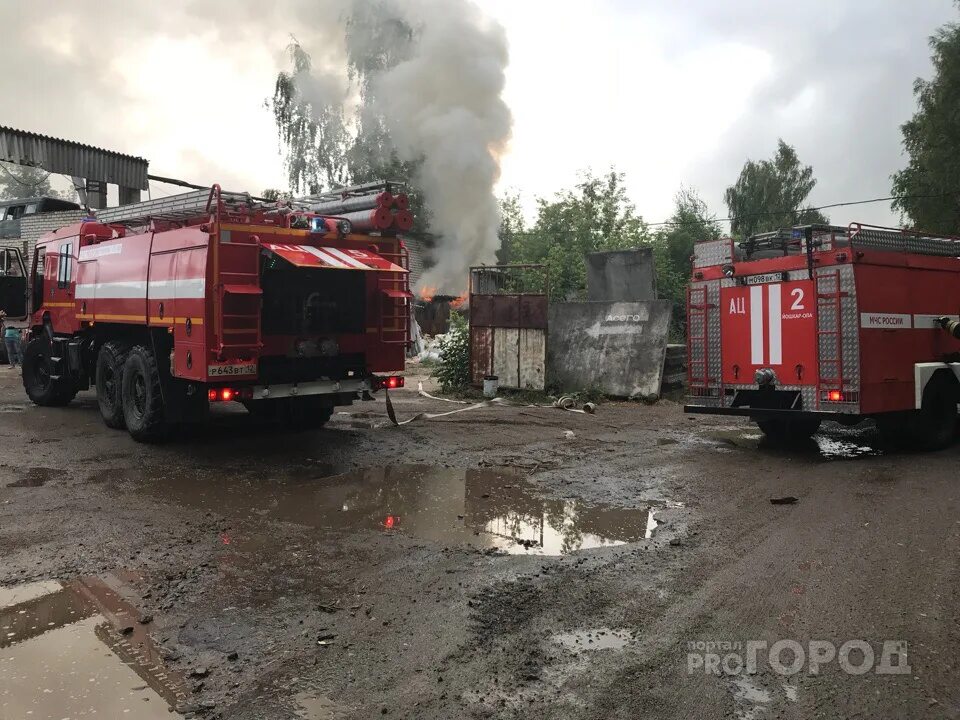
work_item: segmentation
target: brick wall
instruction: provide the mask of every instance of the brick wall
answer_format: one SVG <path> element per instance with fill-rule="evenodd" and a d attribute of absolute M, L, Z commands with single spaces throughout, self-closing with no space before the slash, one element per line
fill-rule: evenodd
<path fill-rule="evenodd" d="M 32 264 L 33 252 L 37 240 L 46 233 L 81 220 L 87 215 L 83 210 L 77 209 L 26 216 L 21 221 L 21 238 L 0 240 L 0 247 L 15 247 L 21 250 L 28 273 Z"/>

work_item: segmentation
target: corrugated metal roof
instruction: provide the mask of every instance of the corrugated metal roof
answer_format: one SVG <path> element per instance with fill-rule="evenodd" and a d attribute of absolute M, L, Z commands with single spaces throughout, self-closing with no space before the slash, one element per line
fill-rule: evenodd
<path fill-rule="evenodd" d="M 66 140 L 0 126 L 0 160 L 42 168 L 46 171 L 100 181 L 128 188 L 148 189 L 148 160 Z"/>

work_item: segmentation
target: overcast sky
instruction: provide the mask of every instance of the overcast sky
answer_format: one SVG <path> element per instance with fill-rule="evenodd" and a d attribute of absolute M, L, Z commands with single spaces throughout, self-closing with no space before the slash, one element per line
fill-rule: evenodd
<path fill-rule="evenodd" d="M 928 36 L 941 24 L 959 17 L 952 0 L 808 0 L 802 4 L 759 0 L 478 0 L 478 4 L 505 27 L 510 45 L 506 98 L 515 118 L 513 141 L 504 162 L 501 188 L 519 190 L 529 201 L 575 183 L 579 169 L 616 167 L 628 174 L 631 197 L 648 222 L 663 220 L 671 213 L 673 195 L 682 184 L 697 188 L 713 210 L 724 216 L 723 189 L 735 180 L 744 161 L 771 156 L 778 136 L 796 146 L 801 160 L 814 166 L 819 183 L 811 199 L 815 205 L 889 195 L 891 173 L 903 166 L 899 126 L 914 113 L 913 81 L 930 73 Z M 310 0 L 259 2 L 167 0 L 161 3 L 132 0 L 4 0 L 0 5 L 0 123 L 147 157 L 152 173 L 253 191 L 284 185 L 275 129 L 263 101 L 270 95 L 290 33 L 306 32 L 304 23 L 324 21 L 304 10 Z M 886 204 L 829 213 L 835 222 L 858 220 L 886 223 L 895 220 Z M 172 193 L 170 186 L 155 186 L 155 195 Z"/>

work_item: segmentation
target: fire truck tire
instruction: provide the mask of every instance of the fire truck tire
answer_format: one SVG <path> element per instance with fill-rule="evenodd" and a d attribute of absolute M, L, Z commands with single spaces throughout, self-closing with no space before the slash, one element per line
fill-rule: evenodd
<path fill-rule="evenodd" d="M 127 345 L 117 342 L 108 342 L 103 345 L 98 354 L 96 368 L 96 389 L 99 408 L 104 422 L 109 427 L 115 429 L 122 429 L 126 428 L 124 416 L 121 390 L 124 364 L 129 349 Z"/>
<path fill-rule="evenodd" d="M 913 434 L 919 447 L 929 450 L 944 449 L 952 444 L 955 438 L 957 426 L 958 387 L 954 376 L 938 374 L 932 378 L 925 389 L 922 400 L 921 410 L 914 417 Z"/>
<path fill-rule="evenodd" d="M 166 428 L 160 372 L 153 352 L 144 346 L 136 346 L 129 352 L 123 367 L 121 395 L 124 419 L 128 431 L 135 440 L 146 441 L 156 440 L 163 436 Z"/>
<path fill-rule="evenodd" d="M 317 429 L 324 426 L 329 420 L 333 413 L 333 406 L 319 398 L 302 397 L 250 402 L 246 402 L 245 406 L 253 417 L 263 423 L 278 423 L 291 430 L 304 429 Z"/>
<path fill-rule="evenodd" d="M 774 419 L 756 420 L 757 424 L 768 440 L 776 445 L 784 445 L 800 443 L 809 440 L 819 429 L 821 422 L 818 418 L 798 418 L 794 419 Z"/>
<path fill-rule="evenodd" d="M 324 426 L 330 419 L 333 413 L 333 406 L 325 403 L 321 398 L 313 397 L 306 397 L 302 398 L 290 398 L 282 408 L 282 422 L 291 429 L 318 429 Z"/>
<path fill-rule="evenodd" d="M 38 406 L 54 407 L 68 405 L 79 391 L 67 377 L 54 377 L 50 359 L 50 343 L 45 336 L 30 341 L 25 348 L 22 360 L 23 384 L 28 397 Z"/>

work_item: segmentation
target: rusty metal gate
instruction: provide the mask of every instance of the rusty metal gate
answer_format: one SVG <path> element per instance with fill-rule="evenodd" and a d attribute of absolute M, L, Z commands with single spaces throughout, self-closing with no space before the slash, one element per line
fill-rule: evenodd
<path fill-rule="evenodd" d="M 482 384 L 484 377 L 494 375 L 499 378 L 499 386 L 507 388 L 544 390 L 545 378 L 549 276 L 544 265 L 509 265 L 471 268 L 469 298 L 471 378 L 474 385 Z"/>

